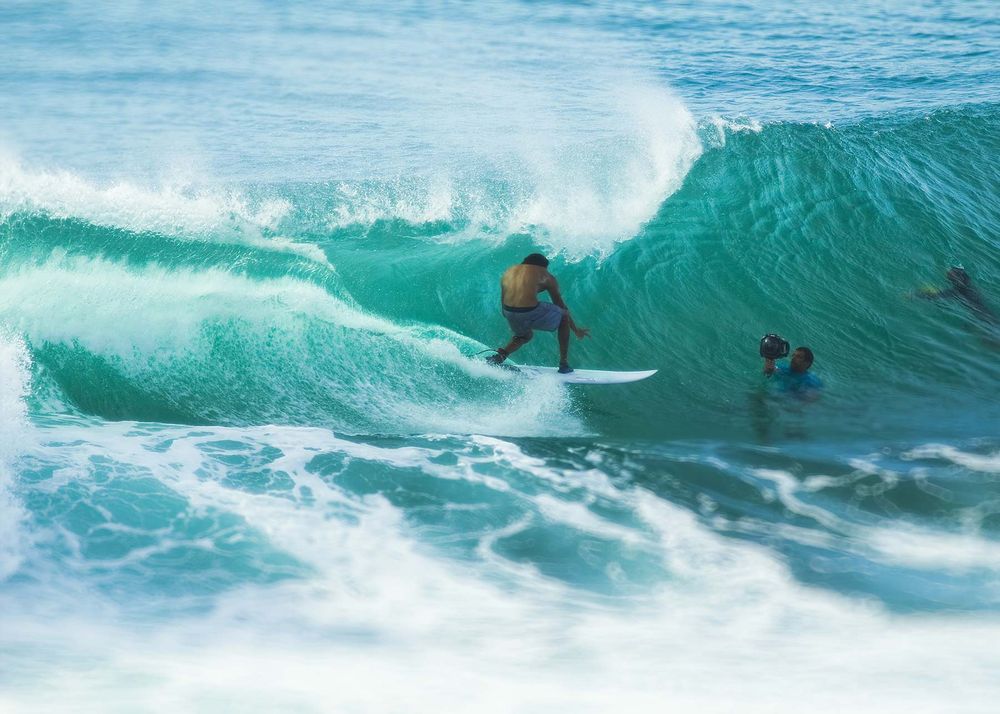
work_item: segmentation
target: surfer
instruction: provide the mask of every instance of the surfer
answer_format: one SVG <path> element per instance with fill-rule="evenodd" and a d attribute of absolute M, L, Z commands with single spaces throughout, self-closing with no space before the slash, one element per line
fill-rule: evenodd
<path fill-rule="evenodd" d="M 571 316 L 568 308 L 562 298 L 557 280 L 547 269 L 549 262 L 543 254 L 533 253 L 524 258 L 522 262 L 507 269 L 501 279 L 502 312 L 514 334 L 507 346 L 496 349 L 496 354 L 487 359 L 493 364 L 502 364 L 510 355 L 532 339 L 534 330 L 557 331 L 560 353 L 559 372 L 565 374 L 573 371 L 568 362 L 569 336 L 571 330 L 579 340 L 589 335 L 589 329 L 578 327 Z M 548 292 L 552 302 L 539 301 L 537 295 L 542 292 Z"/>
<path fill-rule="evenodd" d="M 915 293 L 916 297 L 935 300 L 955 298 L 964 303 L 975 316 L 990 325 L 1000 326 L 1000 320 L 997 316 L 985 303 L 980 293 L 971 283 L 971 278 L 961 265 L 953 265 L 948 271 L 946 276 L 952 287 L 943 290 L 932 288 L 922 288 Z"/>

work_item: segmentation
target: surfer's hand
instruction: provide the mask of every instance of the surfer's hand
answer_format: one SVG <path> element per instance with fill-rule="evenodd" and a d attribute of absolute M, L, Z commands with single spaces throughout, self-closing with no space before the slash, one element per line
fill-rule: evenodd
<path fill-rule="evenodd" d="M 590 335 L 590 328 L 574 328 L 574 333 L 578 339 L 582 339 Z"/>

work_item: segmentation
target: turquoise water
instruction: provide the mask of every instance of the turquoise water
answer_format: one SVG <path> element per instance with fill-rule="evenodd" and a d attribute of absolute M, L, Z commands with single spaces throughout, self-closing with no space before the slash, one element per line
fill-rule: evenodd
<path fill-rule="evenodd" d="M 522 3 L 172 5 L 168 7 L 6 4 L 0 14 L 0 501 L 0 709 L 7 711 L 594 711 L 992 711 L 1000 656 L 1000 329 L 959 302 L 912 299 L 921 286 L 945 287 L 947 266 L 962 262 L 990 308 L 1000 315 L 1000 14 L 992 3 L 682 4 Z M 653 379 L 623 387 L 567 386 L 492 369 L 476 354 L 508 339 L 497 309 L 500 272 L 532 251 L 546 252 L 576 318 L 593 336 L 572 346 L 572 363 L 588 368 L 660 370 Z M 770 330 L 813 349 L 825 393 L 814 403 L 780 397 L 763 381 L 756 341 Z M 515 357 L 526 364 L 556 364 L 555 339 L 541 334 Z"/>

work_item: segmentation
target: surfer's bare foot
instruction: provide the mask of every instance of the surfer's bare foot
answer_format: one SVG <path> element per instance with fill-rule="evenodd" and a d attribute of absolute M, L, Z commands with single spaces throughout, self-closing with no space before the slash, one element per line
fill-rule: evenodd
<path fill-rule="evenodd" d="M 560 362 L 558 370 L 559 373 L 564 374 L 572 373 L 574 371 L 572 367 L 569 366 L 568 362 Z"/>

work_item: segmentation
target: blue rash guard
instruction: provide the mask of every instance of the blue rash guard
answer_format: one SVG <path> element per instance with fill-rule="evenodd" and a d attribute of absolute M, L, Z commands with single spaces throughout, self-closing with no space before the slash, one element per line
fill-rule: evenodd
<path fill-rule="evenodd" d="M 821 381 L 816 375 L 809 371 L 803 373 L 793 372 L 788 364 L 776 365 L 774 376 L 779 391 L 783 393 L 790 393 L 798 395 L 804 395 L 811 392 L 819 391 L 823 386 Z"/>

